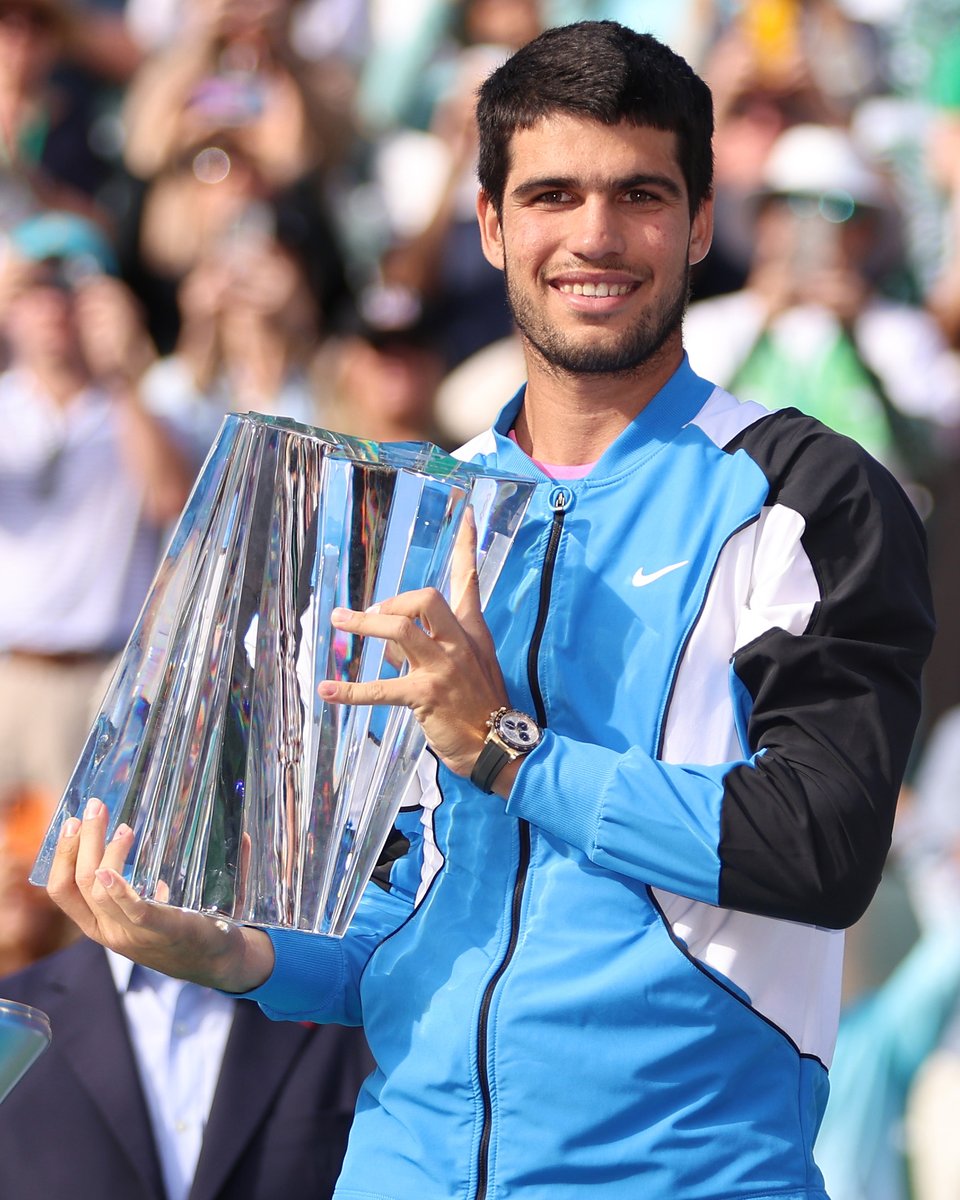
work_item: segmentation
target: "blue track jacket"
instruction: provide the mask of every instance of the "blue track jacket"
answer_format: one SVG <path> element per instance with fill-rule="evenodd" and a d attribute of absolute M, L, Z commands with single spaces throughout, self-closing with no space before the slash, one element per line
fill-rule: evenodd
<path fill-rule="evenodd" d="M 896 796 L 918 718 L 920 673 L 932 633 L 923 535 L 914 511 L 891 476 L 853 443 L 791 409 L 771 414 L 699 379 L 685 362 L 582 481 L 548 481 L 508 437 L 523 394 L 464 452 L 477 463 L 541 480 L 487 612 L 513 705 L 535 713 L 548 732 L 523 765 L 507 804 L 423 757 L 420 802 L 397 822 L 410 851 L 383 867 L 344 940 L 275 931 L 276 970 L 254 997 L 273 1018 L 363 1024 L 378 1066 L 361 1096 L 337 1200 L 817 1200 L 826 1197 L 811 1151 L 825 1102 L 838 1016 L 843 927 L 859 918 L 878 882 L 891 831 Z"/>

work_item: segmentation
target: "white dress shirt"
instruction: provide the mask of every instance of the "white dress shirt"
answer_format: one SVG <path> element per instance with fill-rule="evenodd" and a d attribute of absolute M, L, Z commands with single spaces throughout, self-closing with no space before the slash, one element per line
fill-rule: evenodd
<path fill-rule="evenodd" d="M 168 1200 L 186 1200 L 193 1178 L 235 1008 L 235 1002 L 215 991 L 165 976 L 107 951 L 113 976 L 124 1007 L 163 1174 Z"/>

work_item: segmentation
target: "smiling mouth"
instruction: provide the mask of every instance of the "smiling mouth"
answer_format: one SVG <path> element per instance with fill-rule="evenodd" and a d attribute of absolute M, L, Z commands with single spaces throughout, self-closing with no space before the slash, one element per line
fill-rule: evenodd
<path fill-rule="evenodd" d="M 634 289 L 635 285 L 631 283 L 627 284 L 610 284 L 602 283 L 562 283 L 557 285 L 559 292 L 566 294 L 581 295 L 591 297 L 613 297 L 625 295 Z"/>

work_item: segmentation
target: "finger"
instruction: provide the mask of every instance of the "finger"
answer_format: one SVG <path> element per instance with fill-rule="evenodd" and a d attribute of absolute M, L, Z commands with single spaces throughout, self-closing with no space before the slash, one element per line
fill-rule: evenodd
<path fill-rule="evenodd" d="M 122 824 L 117 827 L 112 838 L 105 846 L 100 866 L 106 868 L 111 869 L 122 875 L 129 855 L 134 843 L 134 834 L 129 825 Z"/>
<path fill-rule="evenodd" d="M 477 532 L 475 515 L 472 508 L 468 505 L 455 542 L 452 561 L 451 582 L 451 608 L 462 622 L 465 614 L 480 611 L 479 576 L 477 566 Z"/>
<path fill-rule="evenodd" d="M 121 874 L 112 868 L 102 866 L 95 870 L 90 892 L 91 904 L 95 906 L 101 925 L 105 926 L 109 923 L 123 927 L 131 922 L 121 902 L 128 894 L 141 904 L 146 903 L 123 878 Z M 131 908 L 133 902 L 128 902 Z"/>
<path fill-rule="evenodd" d="M 99 918 L 102 929 L 108 931 L 112 944 L 123 952 L 120 942 L 121 938 L 133 948 L 143 949 L 153 933 L 162 933 L 166 923 L 165 914 L 170 911 L 162 900 L 151 901 L 141 896 L 119 871 L 102 865 L 95 872 L 90 896 Z M 158 892 L 162 889 L 158 883 Z"/>
<path fill-rule="evenodd" d="M 493 639 L 483 615 L 479 584 L 479 575 L 477 565 L 477 533 L 474 512 L 468 508 L 455 545 L 451 583 L 454 612 L 481 661 L 485 665 L 491 680 L 502 680 Z"/>
<path fill-rule="evenodd" d="M 462 631 L 442 597 L 437 592 L 430 596 L 425 592 L 404 593 L 362 613 L 342 608 L 333 609 L 330 620 L 336 628 L 366 637 L 378 638 L 395 644 L 412 664 L 435 661 L 440 652 L 435 641 L 454 642 L 462 638 Z"/>
<path fill-rule="evenodd" d="M 455 546 L 451 586 L 454 601 L 453 606 L 455 614 L 472 645 L 475 653 L 493 685 L 502 690 L 503 679 L 496 653 L 494 640 L 483 615 L 477 563 L 477 533 L 475 515 L 472 509 L 468 509 Z"/>
<path fill-rule="evenodd" d="M 388 705 L 398 707 L 414 707 L 416 694 L 409 675 L 391 680 L 377 680 L 361 683 L 351 683 L 329 680 L 321 682 L 318 686 L 318 692 L 323 700 L 357 706 Z"/>
<path fill-rule="evenodd" d="M 62 825 L 48 875 L 47 890 L 59 892 L 67 891 L 75 885 L 76 860 L 79 844 L 80 821 L 75 817 L 69 817 Z"/>
<path fill-rule="evenodd" d="M 184 957 L 184 949 L 188 939 L 186 925 L 194 919 L 203 922 L 208 919 L 200 914 L 187 914 L 158 902 L 145 899 L 117 872 L 107 867 L 99 867 L 96 872 L 91 892 L 91 904 L 97 918 L 100 942 L 144 965 L 179 976 L 189 956 L 189 947 Z"/>
<path fill-rule="evenodd" d="M 76 863 L 76 882 L 82 893 L 88 894 L 93 882 L 95 872 L 100 865 L 104 854 L 109 813 L 105 805 L 98 798 L 91 798 L 85 807 L 79 835 L 79 844 Z"/>
<path fill-rule="evenodd" d="M 82 822 L 77 817 L 71 817 L 64 823 L 48 878 L 47 892 L 51 899 L 80 930 L 84 934 L 93 940 L 102 941 L 97 916 L 92 908 L 88 897 L 83 894 L 76 881 L 77 859 L 79 854 Z"/>
<path fill-rule="evenodd" d="M 413 622 L 414 626 L 426 633 L 433 642 L 442 641 L 453 643 L 463 639 L 461 625 L 448 602 L 439 590 L 431 587 L 402 593 L 368 609 L 365 615 L 378 616 L 402 616 Z M 424 648 L 429 651 L 429 643 L 424 643 Z"/>

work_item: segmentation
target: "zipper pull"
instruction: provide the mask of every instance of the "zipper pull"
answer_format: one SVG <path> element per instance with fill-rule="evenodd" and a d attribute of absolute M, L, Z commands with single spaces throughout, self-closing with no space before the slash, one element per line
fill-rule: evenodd
<path fill-rule="evenodd" d="M 561 516 L 572 507 L 574 497 L 571 489 L 562 485 L 557 485 L 551 491 L 549 497 L 549 505 L 555 516 Z"/>

